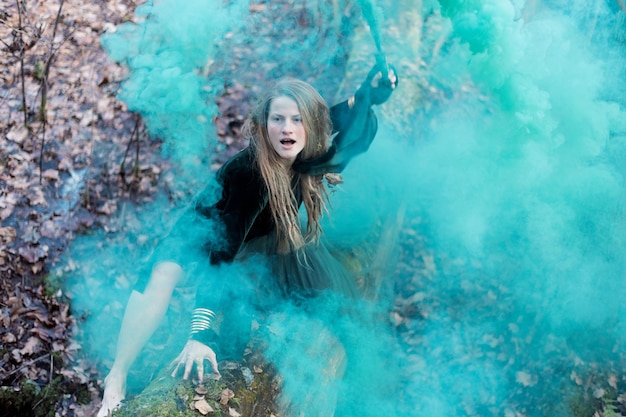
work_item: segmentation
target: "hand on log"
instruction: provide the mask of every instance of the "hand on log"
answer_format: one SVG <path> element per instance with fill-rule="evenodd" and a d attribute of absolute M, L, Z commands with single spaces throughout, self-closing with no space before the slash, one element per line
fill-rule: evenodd
<path fill-rule="evenodd" d="M 175 378 L 181 365 L 184 365 L 184 370 L 183 379 L 188 379 L 194 365 L 196 366 L 198 379 L 201 383 L 203 380 L 204 368 L 204 360 L 208 360 L 210 363 L 213 371 L 216 375 L 221 376 L 217 365 L 217 360 L 215 352 L 208 346 L 200 342 L 193 340 L 189 340 L 186 344 L 181 352 L 170 365 L 170 368 L 175 366 L 171 376 Z"/>

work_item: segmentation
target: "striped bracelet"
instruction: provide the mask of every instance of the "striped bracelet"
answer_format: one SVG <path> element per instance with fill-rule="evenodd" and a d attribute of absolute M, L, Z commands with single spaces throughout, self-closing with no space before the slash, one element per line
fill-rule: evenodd
<path fill-rule="evenodd" d="M 212 310 L 204 308 L 197 308 L 193 310 L 191 320 L 191 327 L 190 334 L 193 335 L 202 331 L 207 330 L 211 328 L 211 324 L 214 318 L 215 318 L 215 314 Z"/>

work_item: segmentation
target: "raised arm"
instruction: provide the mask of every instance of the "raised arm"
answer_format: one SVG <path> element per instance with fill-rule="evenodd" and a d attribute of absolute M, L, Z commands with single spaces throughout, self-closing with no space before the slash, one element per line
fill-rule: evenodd
<path fill-rule="evenodd" d="M 391 67 L 385 77 L 379 66 L 374 66 L 361 86 L 351 98 L 334 106 L 329 110 L 333 126 L 334 137 L 331 145 L 327 152 L 319 157 L 307 160 L 297 160 L 292 168 L 296 171 L 312 175 L 321 175 L 327 173 L 340 173 L 352 158 L 368 150 L 375 136 L 377 129 L 377 119 L 371 108 L 372 105 L 380 105 L 388 99 L 397 85 L 397 76 L 395 70 Z"/>

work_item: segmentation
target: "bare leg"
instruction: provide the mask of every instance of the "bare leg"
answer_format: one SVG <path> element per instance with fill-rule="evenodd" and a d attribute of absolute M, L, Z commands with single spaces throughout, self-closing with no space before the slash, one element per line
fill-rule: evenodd
<path fill-rule="evenodd" d="M 96 417 L 107 417 L 113 409 L 118 408 L 125 395 L 127 374 L 131 366 L 158 326 L 168 308 L 172 293 L 182 276 L 182 270 L 180 266 L 171 262 L 163 262 L 156 265 L 153 270 L 149 281 L 143 294 L 133 290 L 127 306 L 118 339 L 116 355 L 113 366 L 105 380 L 105 388 L 103 396 L 102 405 Z"/>

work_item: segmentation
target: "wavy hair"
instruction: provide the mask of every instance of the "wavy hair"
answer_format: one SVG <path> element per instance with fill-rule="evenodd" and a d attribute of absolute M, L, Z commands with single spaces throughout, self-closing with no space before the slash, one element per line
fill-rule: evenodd
<path fill-rule="evenodd" d="M 270 104 L 276 97 L 288 97 L 296 102 L 301 116 L 306 135 L 306 143 L 298 158 L 309 159 L 323 154 L 328 148 L 332 129 L 328 105 L 318 92 L 308 83 L 292 78 L 284 78 L 277 81 L 261 98 L 244 124 L 243 134 L 249 140 L 263 180 L 268 190 L 270 209 L 275 224 L 279 244 L 278 249 L 280 253 L 300 248 L 305 242 L 317 241 L 321 233 L 320 221 L 322 214 L 326 210 L 327 192 L 322 176 L 314 176 L 295 172 L 281 162 L 281 158 L 273 148 L 270 142 L 267 126 Z M 298 214 L 298 206 L 294 188 L 300 190 L 307 215 L 306 233 L 303 237 Z"/>

